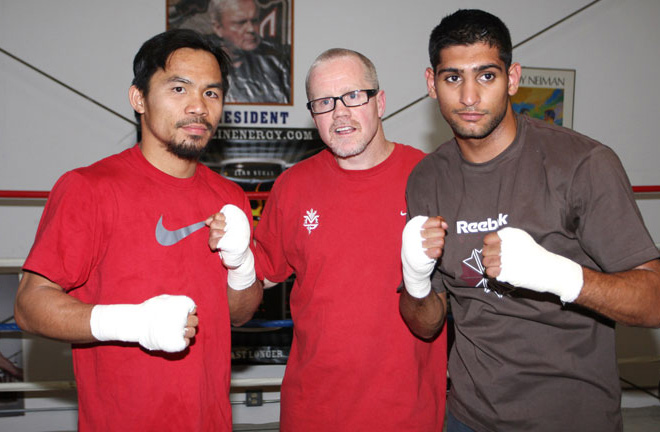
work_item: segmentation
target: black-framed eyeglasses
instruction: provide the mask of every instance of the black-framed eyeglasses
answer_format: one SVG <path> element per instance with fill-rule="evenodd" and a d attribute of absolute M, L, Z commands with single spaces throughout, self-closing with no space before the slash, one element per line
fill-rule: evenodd
<path fill-rule="evenodd" d="M 310 101 L 306 104 L 307 108 L 314 114 L 322 114 L 335 110 L 337 100 L 341 100 L 346 107 L 355 107 L 367 104 L 370 98 L 374 96 L 378 93 L 379 89 L 364 89 L 362 90 L 355 90 L 336 97 L 326 97 L 317 99 Z"/>

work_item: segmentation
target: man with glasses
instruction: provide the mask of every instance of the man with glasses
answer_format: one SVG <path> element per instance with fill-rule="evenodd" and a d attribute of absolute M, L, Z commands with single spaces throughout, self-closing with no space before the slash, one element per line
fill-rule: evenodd
<path fill-rule="evenodd" d="M 331 49 L 320 55 L 310 68 L 306 81 L 309 110 L 327 149 L 285 171 L 276 181 L 255 234 L 258 277 L 279 283 L 295 272 L 296 280 L 291 293 L 290 304 L 294 325 L 294 339 L 282 386 L 281 399 L 281 431 L 441 431 L 443 425 L 446 382 L 446 340 L 444 332 L 434 341 L 423 341 L 413 336 L 399 315 L 397 289 L 402 280 L 400 254 L 401 234 L 406 221 L 405 185 L 410 171 L 424 155 L 419 150 L 386 140 L 380 119 L 385 109 L 385 92 L 380 90 L 374 64 L 363 55 L 346 49 Z"/>

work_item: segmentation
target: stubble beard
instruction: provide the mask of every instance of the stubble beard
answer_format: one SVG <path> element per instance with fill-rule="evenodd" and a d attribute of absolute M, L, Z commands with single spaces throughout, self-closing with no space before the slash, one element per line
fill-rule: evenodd
<path fill-rule="evenodd" d="M 167 142 L 167 150 L 172 154 L 182 159 L 190 161 L 197 161 L 207 150 L 210 140 L 200 146 L 199 142 L 204 140 L 203 136 L 198 139 L 194 138 L 177 142 L 171 140 Z"/>
<path fill-rule="evenodd" d="M 352 157 L 362 154 L 367 148 L 370 142 L 374 138 L 369 139 L 368 137 L 363 135 L 364 131 L 359 124 L 350 124 L 359 135 L 357 137 L 344 139 L 337 137 L 328 146 L 335 157 L 346 159 Z M 334 123 L 330 129 L 331 138 L 333 135 L 332 131 L 342 125 L 334 125 Z"/>
<path fill-rule="evenodd" d="M 176 156 L 182 159 L 190 161 L 198 161 L 206 151 L 210 143 L 210 139 L 203 136 L 196 136 L 194 135 L 178 141 L 173 137 L 166 143 L 167 151 Z M 206 125 L 212 136 L 214 135 L 215 131 L 211 124 L 204 120 L 194 119 L 177 123 L 176 127 L 179 128 L 191 123 L 202 123 Z"/>
<path fill-rule="evenodd" d="M 507 113 L 508 105 L 505 105 L 503 109 L 494 116 L 489 123 L 479 130 L 472 130 L 462 127 L 459 122 L 452 119 L 446 119 L 450 126 L 456 137 L 463 139 L 482 139 L 487 137 L 500 125 Z M 453 111 L 454 114 L 457 114 L 457 111 Z"/>
<path fill-rule="evenodd" d="M 343 158 L 349 158 L 363 153 L 367 146 L 367 144 L 363 142 L 356 142 L 358 143 L 353 143 L 349 146 L 345 146 L 337 145 L 330 146 L 332 152 L 336 157 Z"/>

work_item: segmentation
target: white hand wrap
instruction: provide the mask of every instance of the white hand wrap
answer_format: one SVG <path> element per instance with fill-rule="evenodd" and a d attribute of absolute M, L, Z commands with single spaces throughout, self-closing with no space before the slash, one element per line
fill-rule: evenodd
<path fill-rule="evenodd" d="M 228 273 L 228 283 L 231 288 L 235 290 L 242 290 L 251 286 L 256 280 L 256 274 L 254 264 L 254 257 L 249 247 L 251 235 L 251 229 L 250 224 L 244 212 L 233 204 L 226 204 L 220 211 L 225 217 L 225 233 L 218 243 L 219 253 L 224 265 L 229 268 Z"/>
<path fill-rule="evenodd" d="M 539 292 L 547 292 L 555 294 L 564 302 L 573 302 L 579 295 L 583 285 L 583 273 L 580 265 L 569 259 L 548 251 L 534 241 L 530 235 L 521 229 L 507 227 L 497 232 L 501 240 L 501 273 L 496 279 L 502 282 L 506 282 L 515 286 L 533 290 Z"/>
<path fill-rule="evenodd" d="M 90 323 L 92 335 L 99 341 L 113 341 L 136 342 L 148 350 L 160 350 L 168 352 L 179 352 L 186 348 L 184 335 L 188 314 L 194 310 L 195 304 L 191 298 L 184 296 L 159 295 L 139 304 L 95 305 L 92 310 Z"/>
<path fill-rule="evenodd" d="M 431 292 L 431 283 L 430 276 L 435 266 L 436 260 L 430 258 L 426 255 L 425 250 L 422 246 L 423 238 L 421 235 L 422 226 L 429 217 L 423 216 L 416 216 L 407 223 L 403 231 L 401 256 L 402 262 L 404 284 L 406 289 L 411 296 L 418 298 L 424 298 Z"/>

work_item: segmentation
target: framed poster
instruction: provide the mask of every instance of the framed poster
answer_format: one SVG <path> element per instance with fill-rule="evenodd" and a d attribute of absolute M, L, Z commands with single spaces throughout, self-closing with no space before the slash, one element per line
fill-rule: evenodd
<path fill-rule="evenodd" d="M 522 67 L 522 74 L 518 91 L 511 99 L 514 111 L 526 115 L 572 129 L 573 117 L 575 70 Z"/>
<path fill-rule="evenodd" d="M 233 70 L 229 78 L 230 88 L 225 98 L 225 102 L 231 104 L 292 105 L 293 97 L 293 72 L 292 68 L 293 46 L 293 0 L 167 0 L 167 28 L 190 28 L 206 34 L 223 46 L 231 58 Z"/>

